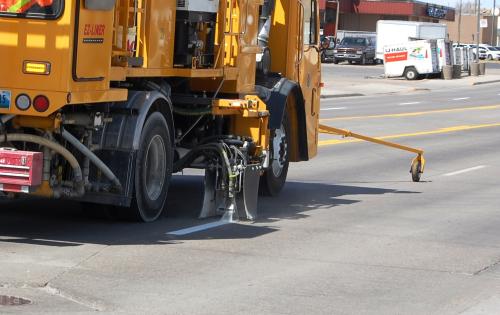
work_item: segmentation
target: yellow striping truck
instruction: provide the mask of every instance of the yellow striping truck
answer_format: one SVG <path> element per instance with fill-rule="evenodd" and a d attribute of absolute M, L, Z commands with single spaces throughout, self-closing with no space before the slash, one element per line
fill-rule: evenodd
<path fill-rule="evenodd" d="M 233 218 L 255 219 L 258 194 L 277 195 L 285 183 L 289 163 L 309 160 L 316 155 L 319 125 L 320 83 L 319 13 L 318 0 L 0 0 L 0 186 L 0 190 L 9 195 L 27 194 L 44 197 L 75 200 L 88 204 L 104 204 L 121 216 L 144 222 L 155 221 L 163 211 L 172 174 L 188 168 L 205 170 L 205 201 L 200 217 L 225 214 Z"/>

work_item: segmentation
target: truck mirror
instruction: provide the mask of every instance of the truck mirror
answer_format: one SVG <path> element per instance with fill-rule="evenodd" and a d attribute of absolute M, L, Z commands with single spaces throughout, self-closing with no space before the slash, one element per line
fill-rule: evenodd
<path fill-rule="evenodd" d="M 89 10 L 93 10 L 106 11 L 112 10 L 115 6 L 115 4 L 116 0 L 85 0 L 85 8 Z"/>

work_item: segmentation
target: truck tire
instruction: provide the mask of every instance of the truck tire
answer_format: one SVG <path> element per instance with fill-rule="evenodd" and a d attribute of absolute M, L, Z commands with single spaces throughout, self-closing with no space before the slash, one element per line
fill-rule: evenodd
<path fill-rule="evenodd" d="M 367 61 L 366 59 L 366 55 L 364 54 L 363 53 L 360 63 L 362 65 L 366 65 Z"/>
<path fill-rule="evenodd" d="M 124 218 L 141 222 L 151 222 L 156 220 L 162 213 L 166 202 L 169 185 L 171 179 L 173 166 L 173 151 L 167 123 L 163 115 L 159 112 L 153 112 L 147 119 L 143 128 L 141 138 L 140 145 L 137 155 L 135 169 L 135 181 L 134 179 L 135 193 L 131 207 L 126 209 L 121 209 L 124 213 Z"/>
<path fill-rule="evenodd" d="M 280 129 L 272 130 L 271 133 L 270 158 L 270 166 L 261 177 L 260 182 L 260 191 L 261 195 L 273 197 L 279 195 L 285 184 L 289 166 L 289 147 L 288 136 L 290 133 L 290 129 L 289 120 L 286 111 L 285 112 Z"/>
<path fill-rule="evenodd" d="M 419 77 L 419 73 L 417 71 L 414 67 L 409 67 L 405 69 L 404 73 L 404 77 L 408 80 L 415 80 Z"/>

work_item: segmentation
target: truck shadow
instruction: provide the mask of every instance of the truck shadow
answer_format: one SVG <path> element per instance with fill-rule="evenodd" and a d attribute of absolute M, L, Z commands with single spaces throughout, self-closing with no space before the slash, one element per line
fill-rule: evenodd
<path fill-rule="evenodd" d="M 419 192 L 402 191 L 393 189 L 384 189 L 356 186 L 335 185 L 299 182 L 291 182 L 287 184 L 281 196 L 277 198 L 264 197 L 259 200 L 259 219 L 252 223 L 234 224 L 226 225 L 180 237 L 166 234 L 173 231 L 215 221 L 218 219 L 200 220 L 196 218 L 203 202 L 203 178 L 199 176 L 174 177 L 169 193 L 168 211 L 164 218 L 149 224 L 142 224 L 116 221 L 111 219 L 93 219 L 83 213 L 81 205 L 75 202 L 42 200 L 0 200 L 0 242 L 19 243 L 35 245 L 68 247 L 89 244 L 118 245 L 135 245 L 176 244 L 188 240 L 233 239 L 250 239 L 278 231 L 278 222 L 282 220 L 301 220 L 307 218 L 310 211 L 322 209 L 333 211 L 338 207 L 362 202 L 362 195 L 411 194 Z"/>

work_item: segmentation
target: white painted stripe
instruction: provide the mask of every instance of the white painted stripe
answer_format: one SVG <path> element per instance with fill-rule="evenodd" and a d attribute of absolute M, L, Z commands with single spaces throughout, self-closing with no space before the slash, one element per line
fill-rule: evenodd
<path fill-rule="evenodd" d="M 445 174 L 442 176 L 453 176 L 462 174 L 478 170 L 486 168 L 488 166 L 482 165 L 478 166 L 477 166 L 461 170 Z"/>
<path fill-rule="evenodd" d="M 334 107 L 332 108 L 325 108 L 320 110 L 325 111 L 339 110 L 343 110 L 348 108 L 346 107 Z"/>
<path fill-rule="evenodd" d="M 457 98 L 451 99 L 454 101 L 467 100 L 471 98 L 469 97 L 463 97 L 461 98 Z"/>
<path fill-rule="evenodd" d="M 401 106 L 408 105 L 414 105 L 422 103 L 420 102 L 405 102 L 407 103 L 403 103 L 397 104 Z"/>
<path fill-rule="evenodd" d="M 218 222 L 214 222 L 201 225 L 183 229 L 175 231 L 169 232 L 166 234 L 169 235 L 182 236 L 195 233 L 206 230 L 218 227 L 229 224 L 233 223 L 232 222 L 220 221 L 216 221 Z"/>

